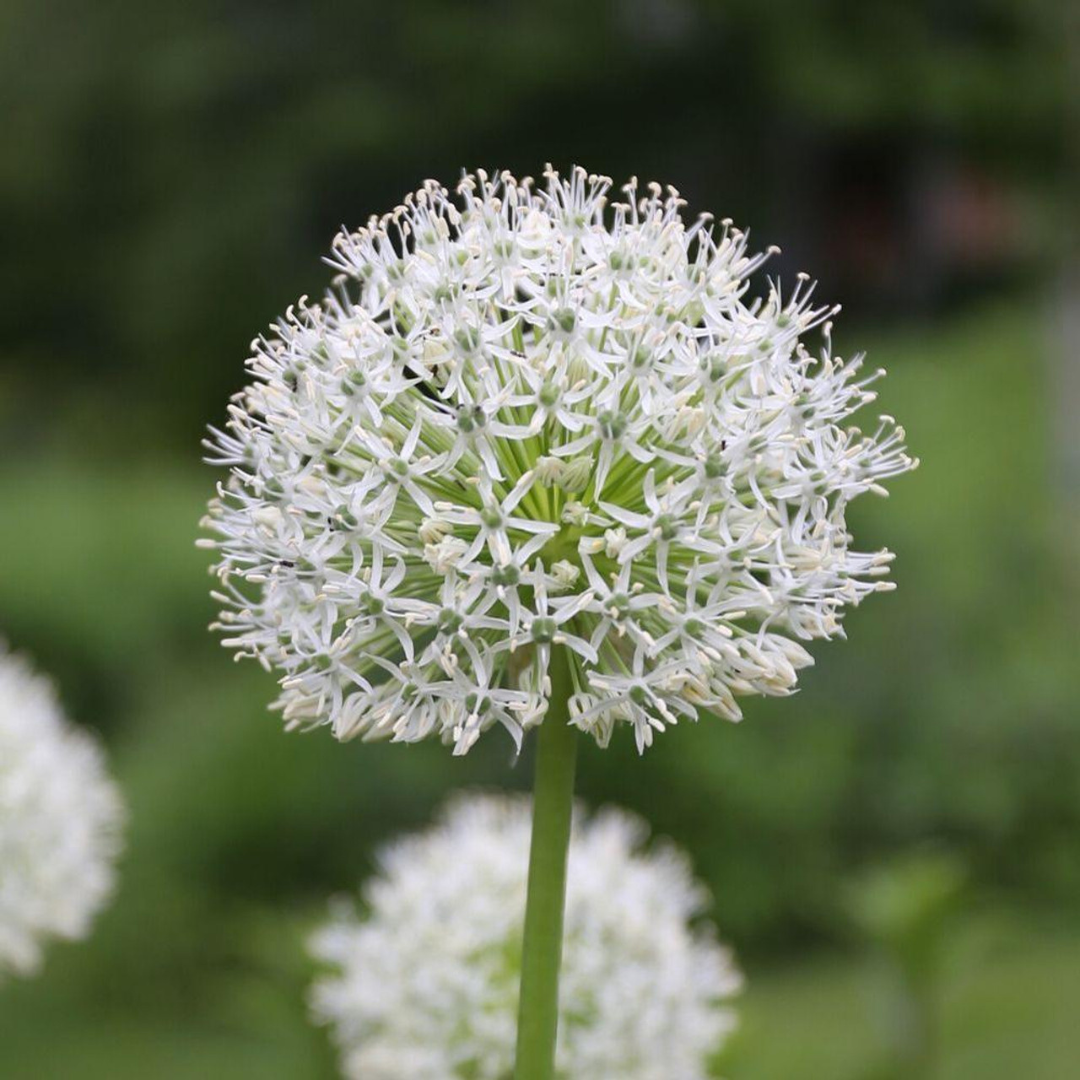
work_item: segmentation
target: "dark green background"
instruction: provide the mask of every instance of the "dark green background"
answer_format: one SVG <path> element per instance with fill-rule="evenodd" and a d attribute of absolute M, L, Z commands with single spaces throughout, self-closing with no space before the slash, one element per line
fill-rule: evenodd
<path fill-rule="evenodd" d="M 669 732 L 639 761 L 629 740 L 582 754 L 581 797 L 631 807 L 688 850 L 716 896 L 715 918 L 749 973 L 744 1025 L 723 1066 L 732 1080 L 914 1076 L 1062 1078 L 1080 1053 L 1072 1012 L 1080 991 L 1080 730 L 1077 725 L 1078 472 L 1075 261 L 1075 40 L 1062 4 L 975 0 L 940 3 L 636 0 L 615 3 L 155 4 L 4 0 L 0 7 L 0 97 L 6 126 L 0 163 L 0 632 L 56 676 L 70 714 L 106 740 L 133 815 L 119 894 L 88 944 L 55 947 L 40 979 L 0 987 L 0 1077 L 15 1078 L 331 1077 L 327 1039 L 305 1023 L 303 938 L 332 894 L 360 881 L 380 840 L 424 823 L 449 790 L 468 785 L 526 787 L 531 766 L 496 732 L 460 761 L 438 746 L 337 746 L 326 733 L 287 737 L 265 707 L 275 688 L 255 666 L 235 666 L 204 629 L 213 614 L 196 525 L 216 477 L 199 463 L 201 434 L 243 380 L 248 341 L 300 293 L 321 291 L 329 274 L 319 261 L 337 227 L 387 209 L 429 175 L 451 183 L 465 166 L 539 174 L 546 162 L 674 183 L 697 209 L 731 217 L 785 251 L 771 269 L 817 276 L 823 300 L 845 302 L 835 345 L 890 369 L 879 404 L 902 420 L 924 467 L 852 515 L 860 545 L 895 548 L 897 593 L 876 598 L 849 618 L 850 642 L 821 646 L 793 701 L 749 701 L 743 726 L 710 722 Z M 936 1028 L 928 1041 L 903 1026 L 909 1009 Z"/>

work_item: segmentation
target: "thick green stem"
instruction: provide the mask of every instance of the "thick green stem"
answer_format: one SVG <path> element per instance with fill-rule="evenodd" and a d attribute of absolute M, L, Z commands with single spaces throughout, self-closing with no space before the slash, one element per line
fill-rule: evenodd
<path fill-rule="evenodd" d="M 563 646 L 553 646 L 550 668 L 551 690 L 549 708 L 539 729 L 534 786 L 533 815 L 523 947 L 515 1080 L 553 1080 L 558 1017 L 558 986 L 562 947 L 567 859 L 569 845 L 576 756 L 577 730 L 569 725 L 569 698 L 572 692 L 568 654 Z"/>

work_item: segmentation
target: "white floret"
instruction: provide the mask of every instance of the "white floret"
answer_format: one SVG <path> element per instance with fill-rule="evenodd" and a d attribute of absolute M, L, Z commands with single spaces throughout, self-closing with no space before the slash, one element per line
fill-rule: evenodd
<path fill-rule="evenodd" d="M 226 427 L 210 444 L 214 460 L 232 470 L 209 513 L 226 644 L 282 673 L 280 705 L 291 728 L 326 723 L 341 737 L 441 738 L 462 753 L 489 727 L 500 724 L 517 740 L 546 713 L 548 642 L 521 638 L 553 616 L 570 655 L 575 691 L 589 699 L 580 721 L 602 742 L 623 722 L 634 727 L 640 747 L 678 715 L 740 716 L 735 696 L 790 693 L 810 654 L 789 644 L 842 635 L 843 609 L 884 588 L 889 552 L 856 552 L 845 519 L 851 500 L 914 466 L 891 417 L 865 435 L 848 418 L 876 397 L 860 360 L 834 357 L 828 321 L 837 309 L 815 305 L 804 276 L 788 296 L 775 284 L 753 297 L 749 280 L 768 256 L 750 254 L 745 234 L 706 215 L 688 224 L 678 192 L 631 181 L 613 201 L 610 180 L 575 169 L 567 179 L 548 169 L 543 186 L 507 173 L 466 175 L 453 194 L 431 181 L 393 212 L 335 240 L 330 263 L 339 276 L 320 303 L 301 300 L 252 348 L 252 384 L 232 402 Z M 431 620 L 414 617 L 417 603 L 454 611 L 455 633 L 434 638 Z M 499 687 L 526 695 L 526 703 L 490 693 Z M 816 354 L 803 341 L 814 333 L 822 340 Z"/>
<path fill-rule="evenodd" d="M 31 974 L 41 966 L 45 946 L 52 939 L 85 938 L 94 917 L 112 892 L 124 812 L 119 792 L 106 773 L 103 756 L 97 742 L 65 721 L 51 684 L 0 645 L 0 973 Z"/>
<path fill-rule="evenodd" d="M 314 955 L 332 968 L 317 981 L 311 998 L 316 1019 L 330 1025 L 341 1051 L 344 1074 L 362 1080 L 501 1080 L 512 1075 L 530 824 L 528 801 L 475 795 L 454 801 L 434 828 L 384 850 L 377 875 L 363 889 L 362 915 L 343 902 L 311 942 Z M 670 847 L 643 851 L 644 823 L 621 812 L 607 811 L 592 818 L 577 816 L 570 850 L 556 1069 L 561 1080 L 706 1080 L 710 1062 L 736 1024 L 731 1001 L 743 980 L 729 953 L 700 920 L 708 898 L 681 855 Z"/>

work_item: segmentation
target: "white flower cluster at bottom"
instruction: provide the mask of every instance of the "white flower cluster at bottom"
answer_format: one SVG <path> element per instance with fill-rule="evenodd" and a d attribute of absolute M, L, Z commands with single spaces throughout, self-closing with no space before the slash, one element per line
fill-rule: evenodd
<path fill-rule="evenodd" d="M 333 1026 L 347 1076 L 361 1080 L 503 1080 L 512 1075 L 530 827 L 530 803 L 523 799 L 475 795 L 452 802 L 433 829 L 390 846 L 380 857 L 381 873 L 363 889 L 364 913 L 360 917 L 347 902 L 313 938 L 314 956 L 336 968 L 316 982 L 312 998 L 316 1018 Z M 570 849 L 557 1062 L 559 1080 L 706 1080 L 711 1059 L 736 1022 L 728 1003 L 743 981 L 728 952 L 697 921 L 708 899 L 682 855 L 668 846 L 643 852 L 645 823 L 622 812 L 605 811 L 587 820 L 577 817 Z"/>

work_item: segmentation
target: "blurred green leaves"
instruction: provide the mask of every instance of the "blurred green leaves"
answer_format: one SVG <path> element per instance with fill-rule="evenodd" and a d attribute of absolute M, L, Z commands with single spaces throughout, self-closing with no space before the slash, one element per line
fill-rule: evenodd
<path fill-rule="evenodd" d="M 225 395 L 241 383 L 240 360 L 253 333 L 299 294 L 322 288 L 318 258 L 337 227 L 390 207 L 427 175 L 451 182 L 463 166 L 511 167 L 523 174 L 575 160 L 614 176 L 649 175 L 684 186 L 694 207 L 731 215 L 803 255 L 829 251 L 830 237 L 814 233 L 839 145 L 889 146 L 890 185 L 904 181 L 912 147 L 932 156 L 945 146 L 1041 194 L 1060 169 L 1065 82 L 1060 29 L 1053 4 L 992 0 L 814 5 L 694 0 L 623 0 L 607 5 L 443 2 L 308 4 L 301 14 L 287 5 L 213 4 L 138 6 L 127 0 L 75 7 L 53 0 L 6 0 L 0 9 L 0 95 L 10 127 L 0 165 L 0 208 L 8 238 L 0 268 L 7 395 L 0 381 L 0 418 L 9 434 L 108 454 L 124 439 L 176 451 L 193 446 L 206 419 L 222 417 Z M 49 416 L 39 404 L 38 373 L 49 377 Z M 808 267 L 828 281 L 837 271 L 820 258 Z"/>
<path fill-rule="evenodd" d="M 887 998 L 882 1009 L 889 1053 L 881 1068 L 874 1071 L 874 1077 L 901 1079 L 932 1074 L 938 1057 L 937 1026 L 941 981 L 961 901 L 966 876 L 961 863 L 944 850 L 927 849 L 892 858 L 860 874 L 850 886 L 846 905 L 855 926 L 875 947 L 885 970 Z"/>

